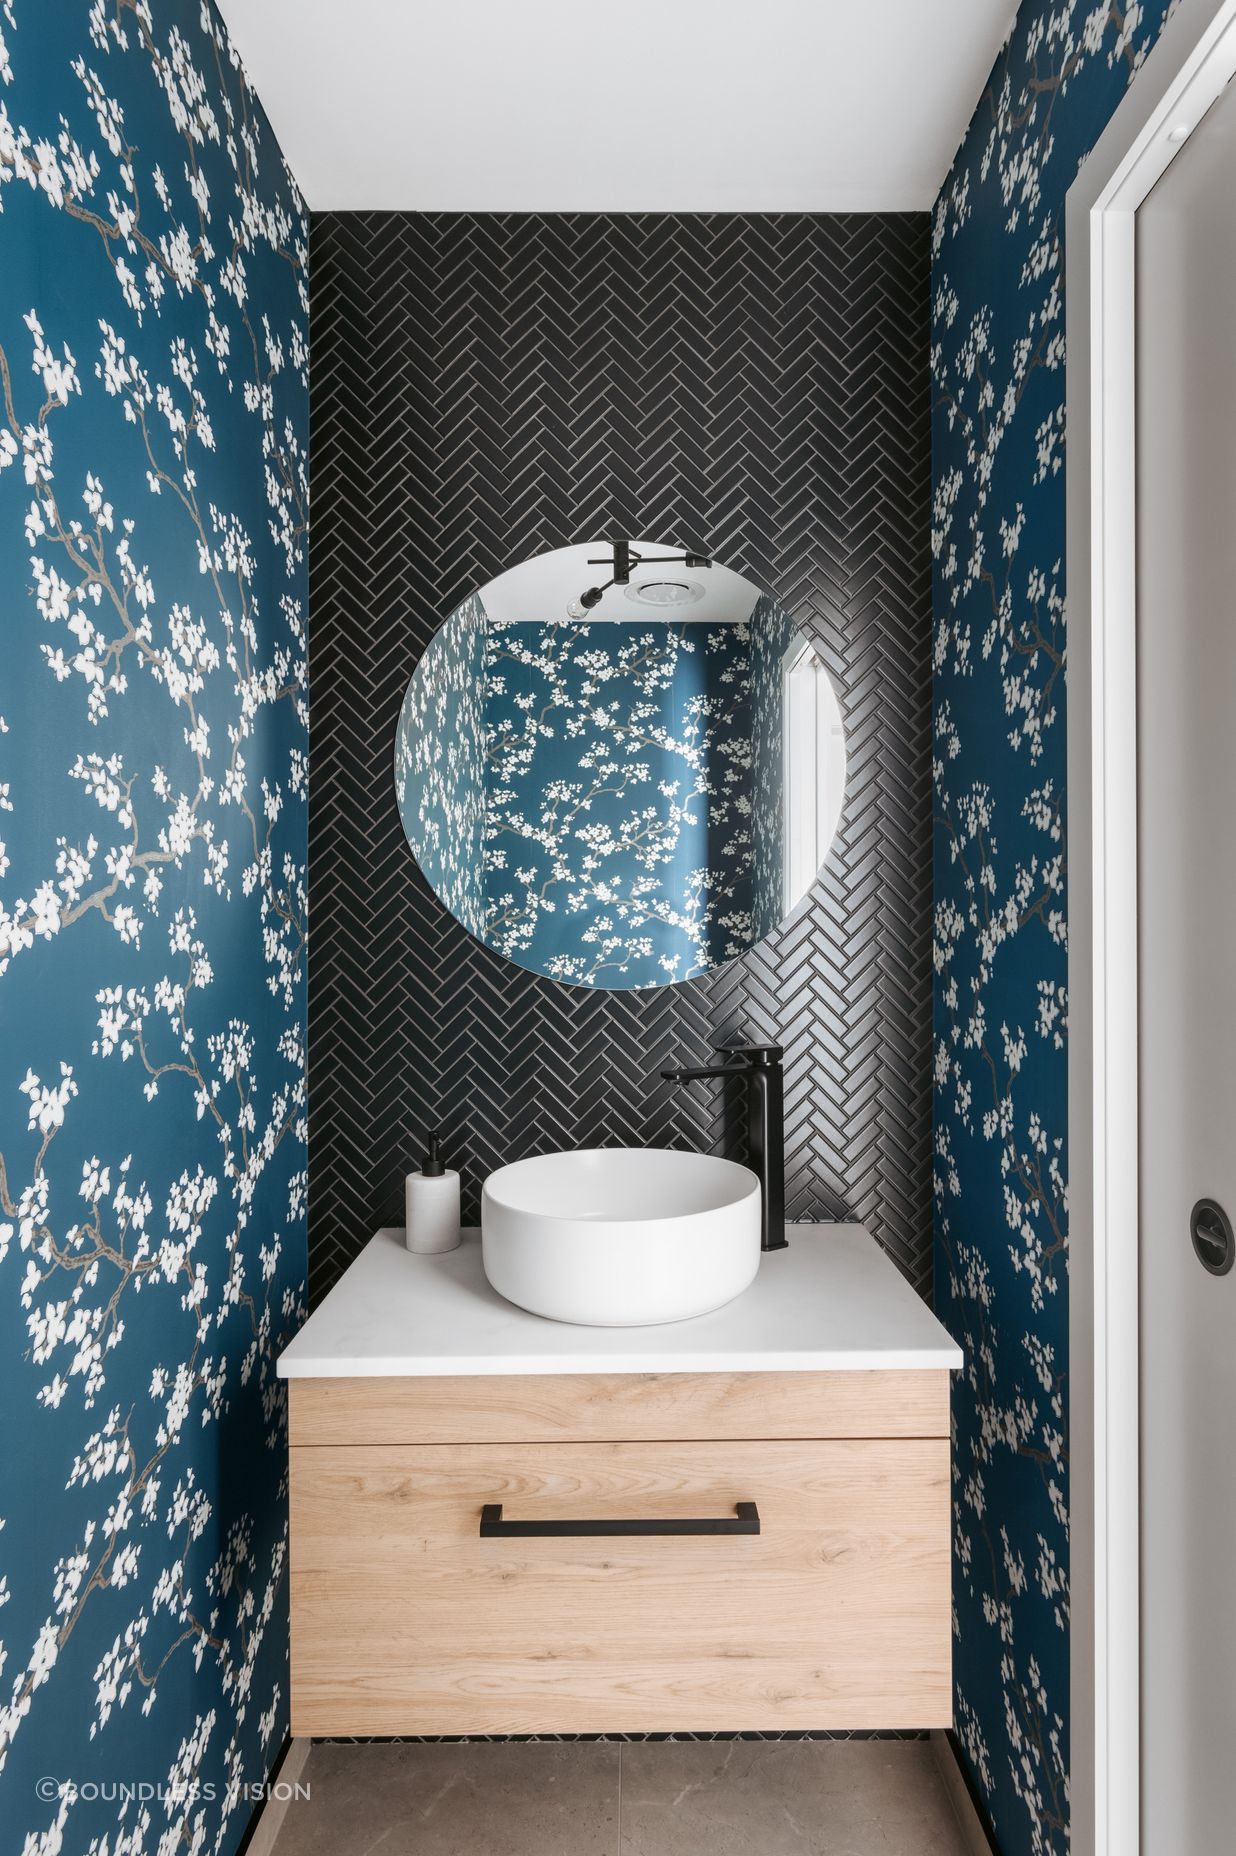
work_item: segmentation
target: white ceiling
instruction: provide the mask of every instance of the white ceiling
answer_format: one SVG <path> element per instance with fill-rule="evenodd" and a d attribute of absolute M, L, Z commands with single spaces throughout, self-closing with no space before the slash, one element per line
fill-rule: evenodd
<path fill-rule="evenodd" d="M 455 211 L 816 211 L 925 209 L 931 206 L 1016 11 L 1013 0 L 619 0 L 606 6 L 597 0 L 218 0 L 233 38 L 311 208 Z"/>

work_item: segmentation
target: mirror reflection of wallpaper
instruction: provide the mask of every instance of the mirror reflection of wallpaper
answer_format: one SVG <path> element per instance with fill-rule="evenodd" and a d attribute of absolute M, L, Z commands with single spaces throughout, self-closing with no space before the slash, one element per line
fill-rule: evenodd
<path fill-rule="evenodd" d="M 781 862 L 781 664 L 792 625 L 771 599 L 761 599 L 748 623 L 507 623 L 490 620 L 475 597 L 454 612 L 435 636 L 408 688 L 398 731 L 396 770 L 402 819 L 426 879 L 456 917 L 490 946 L 518 964 L 568 983 L 626 989 L 680 982 L 734 957 L 774 927 L 784 913 Z M 482 818 L 485 856 L 477 855 Z"/>
<path fill-rule="evenodd" d="M 569 623 L 491 625 L 485 704 L 487 739 L 486 837 L 487 942 L 513 960 L 570 983 L 648 985 L 684 979 L 739 953 L 751 940 L 749 631 L 744 624 L 659 623 L 577 625 Z"/>
<path fill-rule="evenodd" d="M 403 702 L 396 740 L 396 781 L 404 824 L 425 878 L 453 915 L 474 935 L 485 939 L 484 848 L 484 695 L 486 614 L 479 597 L 473 596 L 456 607 L 433 638 Z"/>

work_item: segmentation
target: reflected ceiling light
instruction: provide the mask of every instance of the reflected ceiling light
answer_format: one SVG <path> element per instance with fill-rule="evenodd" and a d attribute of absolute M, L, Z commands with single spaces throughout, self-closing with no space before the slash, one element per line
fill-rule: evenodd
<path fill-rule="evenodd" d="M 678 580 L 653 580 L 626 587 L 626 597 L 632 601 L 659 608 L 682 606 L 695 603 L 705 597 L 705 588 L 697 582 Z"/>

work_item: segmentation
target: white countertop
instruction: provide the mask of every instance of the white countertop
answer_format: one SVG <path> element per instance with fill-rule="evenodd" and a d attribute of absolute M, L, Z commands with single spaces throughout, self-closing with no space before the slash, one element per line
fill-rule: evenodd
<path fill-rule="evenodd" d="M 765 1254 L 751 1288 L 711 1314 L 663 1325 L 626 1328 L 584 1327 L 550 1321 L 516 1308 L 491 1289 L 482 1270 L 480 1231 L 468 1229 L 458 1250 L 434 1257 L 409 1254 L 400 1229 L 383 1229 L 372 1238 L 278 1359 L 280 1377 L 439 1376 L 575 1373 L 741 1372 L 959 1368 L 962 1351 L 871 1236 L 859 1225 L 791 1224 L 788 1249 Z"/>

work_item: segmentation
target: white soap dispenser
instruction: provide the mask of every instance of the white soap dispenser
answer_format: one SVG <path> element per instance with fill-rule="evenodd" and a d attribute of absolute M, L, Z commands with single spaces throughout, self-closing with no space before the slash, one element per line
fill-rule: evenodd
<path fill-rule="evenodd" d="M 453 1250 L 461 1241 L 460 1208 L 460 1174 L 445 1167 L 439 1152 L 441 1130 L 432 1129 L 428 1138 L 428 1151 L 420 1170 L 408 1173 L 405 1184 L 405 1243 L 409 1251 L 418 1254 L 437 1254 Z"/>

